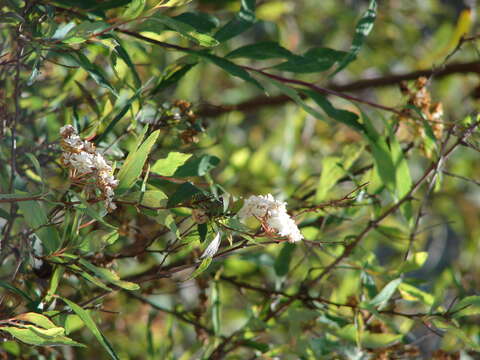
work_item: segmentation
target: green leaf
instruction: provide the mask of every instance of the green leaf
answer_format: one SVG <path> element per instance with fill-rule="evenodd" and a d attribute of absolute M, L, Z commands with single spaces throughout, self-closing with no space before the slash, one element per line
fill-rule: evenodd
<path fill-rule="evenodd" d="M 214 29 L 219 26 L 219 20 L 214 16 L 210 14 L 201 12 L 186 12 L 172 18 L 176 20 L 187 24 L 191 26 L 201 33 L 209 33 Z"/>
<path fill-rule="evenodd" d="M 104 225 L 112 229 L 116 230 L 117 228 L 106 221 L 102 218 L 106 215 L 103 208 L 101 213 L 94 207 L 95 205 L 90 204 L 84 199 L 80 196 L 78 198 L 81 203 L 81 205 L 77 205 L 77 209 L 84 211 L 91 217 L 99 222 Z"/>
<path fill-rule="evenodd" d="M 117 176 L 118 181 L 119 179 L 119 184 L 116 190 L 121 193 L 131 188 L 135 182 L 140 176 L 145 163 L 149 154 L 159 135 L 159 130 L 156 130 L 147 138 L 139 148 L 130 152 L 125 161 Z"/>
<path fill-rule="evenodd" d="M 160 13 L 158 13 L 153 16 L 149 18 L 149 21 L 154 21 L 162 24 L 177 32 L 182 35 L 188 39 L 193 41 L 197 43 L 202 46 L 209 47 L 213 47 L 218 45 L 219 43 L 215 38 L 207 34 L 199 32 L 192 26 L 188 24 L 170 17 L 164 15 Z"/>
<path fill-rule="evenodd" d="M 63 43 L 72 44 L 76 44 L 81 43 L 86 41 L 94 35 L 106 29 L 111 25 L 103 21 L 96 21 L 92 22 L 88 21 L 85 21 L 76 26 L 70 31 L 64 37 L 62 41 Z"/>
<path fill-rule="evenodd" d="M 146 4 L 146 0 L 131 0 L 128 5 L 121 17 L 124 19 L 129 20 L 134 19 L 140 16 L 142 13 L 144 9 Z"/>
<path fill-rule="evenodd" d="M 408 301 L 419 301 L 428 306 L 432 306 L 435 300 L 434 296 L 419 289 L 412 285 L 405 283 L 401 283 L 398 287 L 399 292 L 402 296 L 402 298 Z"/>
<path fill-rule="evenodd" d="M 199 158 L 195 157 L 190 159 L 182 165 L 178 167 L 172 177 L 180 177 L 203 176 L 205 175 L 214 168 L 220 163 L 220 159 L 215 156 L 209 155 L 203 155 Z"/>
<path fill-rule="evenodd" d="M 8 333 L 17 339 L 27 344 L 32 345 L 53 346 L 58 345 L 62 345 L 79 346 L 84 347 L 85 345 L 77 342 L 65 336 L 61 335 L 53 335 L 56 334 L 60 334 L 64 332 L 64 329 L 59 327 L 48 330 L 29 325 L 31 326 L 18 327 L 14 326 L 0 326 L 0 331 L 6 332 Z"/>
<path fill-rule="evenodd" d="M 358 115 L 349 111 L 335 108 L 326 97 L 322 95 L 317 92 L 309 90 L 302 90 L 302 92 L 309 96 L 313 100 L 323 109 L 328 116 L 335 120 L 344 124 L 361 133 L 363 133 L 366 131 L 363 125 L 357 121 L 359 119 Z"/>
<path fill-rule="evenodd" d="M 57 290 L 60 281 L 63 276 L 65 268 L 61 266 L 57 266 L 54 271 L 52 277 L 50 281 L 50 286 L 48 290 L 47 294 L 45 297 L 45 302 L 48 303 L 51 301 Z"/>
<path fill-rule="evenodd" d="M 112 359 L 116 360 L 120 360 L 120 359 L 114 350 L 107 338 L 100 331 L 97 326 L 88 312 L 78 305 L 71 301 L 65 298 L 59 297 L 78 315 L 87 327 L 93 334 L 99 342 L 105 349 Z"/>
<path fill-rule="evenodd" d="M 417 252 L 411 255 L 409 259 L 403 263 L 399 269 L 398 270 L 399 273 L 404 273 L 416 270 L 421 268 L 424 264 L 428 258 L 428 252 L 423 251 L 425 252 Z"/>
<path fill-rule="evenodd" d="M 395 192 L 394 194 L 397 199 L 401 199 L 409 193 L 412 187 L 413 182 L 412 181 L 408 164 L 401 147 L 396 137 L 392 132 L 389 138 L 390 147 L 392 159 L 395 167 Z M 411 201 L 407 201 L 401 206 L 401 210 L 407 221 L 412 221 L 412 208 Z"/>
<path fill-rule="evenodd" d="M 152 90 L 152 94 L 156 94 L 161 91 L 175 84 L 188 73 L 189 70 L 194 67 L 197 63 L 193 63 L 179 64 L 175 63 L 169 66 L 161 80 L 156 87 Z"/>
<path fill-rule="evenodd" d="M 199 266 L 195 269 L 195 271 L 188 277 L 188 281 L 197 277 L 202 273 L 207 270 L 207 269 L 212 261 L 212 258 L 210 257 L 206 257 L 208 258 L 203 259 Z"/>
<path fill-rule="evenodd" d="M 17 203 L 24 216 L 25 220 L 29 227 L 35 230 L 35 234 L 41 239 L 46 255 L 50 254 L 59 249 L 61 245 L 61 240 L 57 231 L 52 225 L 44 226 L 48 224 L 49 222 L 46 211 L 43 208 L 38 201 L 22 201 Z"/>
<path fill-rule="evenodd" d="M 314 48 L 307 51 L 303 56 L 297 55 L 289 57 L 287 61 L 277 65 L 274 68 L 281 71 L 287 71 L 297 73 L 312 73 L 325 71 L 331 68 L 334 64 L 342 59 L 347 53 L 328 48 Z"/>
<path fill-rule="evenodd" d="M 331 192 L 332 188 L 336 185 L 338 181 L 348 173 L 348 171 L 362 153 L 363 148 L 355 145 L 346 145 L 343 150 L 343 157 L 331 156 L 325 157 L 322 161 L 322 171 L 317 185 L 315 197 L 315 201 L 318 202 L 325 200 Z"/>
<path fill-rule="evenodd" d="M 401 340 L 401 338 L 404 336 L 400 334 L 380 333 L 372 333 L 367 331 L 363 331 L 359 334 L 359 338 L 361 346 L 372 349 L 388 347 Z M 338 336 L 342 338 L 346 339 L 353 343 L 357 342 L 357 337 L 358 331 L 354 324 L 350 324 L 337 331 Z"/>
<path fill-rule="evenodd" d="M 224 42 L 244 32 L 250 28 L 256 21 L 255 16 L 255 6 L 256 0 L 241 0 L 241 7 L 239 13 L 230 21 L 216 32 L 215 37 L 219 42 Z"/>
<path fill-rule="evenodd" d="M 371 152 L 374 159 L 375 169 L 380 177 L 384 185 L 393 193 L 395 192 L 396 176 L 396 168 L 389 148 L 384 138 L 379 135 L 371 123 L 370 119 L 363 113 L 363 118 L 366 132 L 366 136 L 371 148 Z"/>
<path fill-rule="evenodd" d="M 156 7 L 169 7 L 182 6 L 187 4 L 191 2 L 193 0 L 164 0 L 160 2 Z"/>
<path fill-rule="evenodd" d="M 182 202 L 185 200 L 189 199 L 196 194 L 201 193 L 200 189 L 189 182 L 188 182 L 181 184 L 173 195 L 169 197 L 167 204 L 168 207 L 173 207 Z"/>
<path fill-rule="evenodd" d="M 242 346 L 250 347 L 259 351 L 262 353 L 268 352 L 270 348 L 269 344 L 265 343 L 263 343 L 246 339 L 248 340 L 242 340 Z"/>
<path fill-rule="evenodd" d="M 287 58 L 294 57 L 295 55 L 275 42 L 260 42 L 258 43 L 250 44 L 239 48 L 233 51 L 226 55 L 226 57 L 233 58 L 247 58 L 261 60 L 273 58 Z"/>
<path fill-rule="evenodd" d="M 374 298 L 369 301 L 369 305 L 376 307 L 380 307 L 386 304 L 393 295 L 400 284 L 401 284 L 402 280 L 401 278 L 397 278 L 397 279 L 390 281 Z"/>
<path fill-rule="evenodd" d="M 120 277 L 116 273 L 111 270 L 95 266 L 89 262 L 84 259 L 79 259 L 79 263 L 94 274 L 100 278 L 123 289 L 132 291 L 140 289 L 138 284 L 126 281 L 120 280 Z"/>
<path fill-rule="evenodd" d="M 99 136 L 95 138 L 94 143 L 98 145 L 101 141 L 105 139 L 107 135 L 111 132 L 116 125 L 123 117 L 128 111 L 130 108 L 132 103 L 139 97 L 141 93 L 141 89 L 139 89 L 132 97 L 128 99 L 121 109 L 110 122 L 106 128 Z"/>
<path fill-rule="evenodd" d="M 325 121 L 325 117 L 316 110 L 310 106 L 301 98 L 296 89 L 290 87 L 280 82 L 264 76 L 264 79 L 270 82 L 282 92 L 293 100 L 303 109 L 308 113 L 316 118 L 320 120 Z"/>
<path fill-rule="evenodd" d="M 277 276 L 280 277 L 287 275 L 289 271 L 290 265 L 292 259 L 293 253 L 296 247 L 294 243 L 285 243 L 275 261 L 274 265 L 274 269 Z"/>
<path fill-rule="evenodd" d="M 338 67 L 332 76 L 341 71 L 353 61 L 355 60 L 362 46 L 365 39 L 369 34 L 373 27 L 376 16 L 377 5 L 376 0 L 371 0 L 369 6 L 369 7 L 363 16 L 357 24 L 354 37 L 349 52 L 340 63 Z"/>
<path fill-rule="evenodd" d="M 35 194 L 19 193 L 16 193 L 12 194 L 0 194 L 0 200 L 4 200 L 21 199 L 19 200 L 25 199 L 29 199 L 33 197 L 37 197 L 42 195 L 41 193 Z"/>
<path fill-rule="evenodd" d="M 142 205 L 150 207 L 155 208 L 165 207 L 168 198 L 166 194 L 162 191 L 157 189 L 158 190 L 147 190 L 143 193 L 139 191 L 130 193 L 123 198 L 126 200 L 140 203 Z"/>
<path fill-rule="evenodd" d="M 29 295 L 22 290 L 2 280 L 0 280 L 0 287 L 2 287 L 8 290 L 13 293 L 14 293 L 27 300 L 29 303 L 33 303 L 34 301 Z"/>
<path fill-rule="evenodd" d="M 142 83 L 135 66 L 128 53 L 123 46 L 121 42 L 117 39 L 115 39 L 115 40 L 117 44 L 114 48 L 115 53 L 122 59 L 129 68 L 131 71 L 135 84 L 136 87 L 139 88 L 142 86 Z"/>
<path fill-rule="evenodd" d="M 462 299 L 454 305 L 450 311 L 453 315 L 453 318 L 458 318 L 466 316 L 474 316 L 480 314 L 480 296 L 469 296 Z"/>
<path fill-rule="evenodd" d="M 158 223 L 163 225 L 169 229 L 175 236 L 177 239 L 181 238 L 181 235 L 171 211 L 165 210 L 159 210 L 155 219 Z"/>
<path fill-rule="evenodd" d="M 221 305 L 220 290 L 220 286 L 219 281 L 215 281 L 212 287 L 211 301 L 212 305 L 212 321 L 214 333 L 216 336 L 220 335 L 221 329 Z"/>
<path fill-rule="evenodd" d="M 195 52 L 190 52 L 196 55 L 209 61 L 217 66 L 221 68 L 232 76 L 240 78 L 254 85 L 261 90 L 264 90 L 262 85 L 255 79 L 245 70 L 241 67 L 226 59 L 204 52 L 199 51 Z"/>
<path fill-rule="evenodd" d="M 85 70 L 92 78 L 97 84 L 111 91 L 114 95 L 118 95 L 116 89 L 112 86 L 103 72 L 100 67 L 94 64 L 84 55 L 80 51 L 76 51 L 73 56 L 73 53 L 63 54 L 64 57 L 66 57 Z"/>
<path fill-rule="evenodd" d="M 87 101 L 88 104 L 92 109 L 99 118 L 101 116 L 101 112 L 99 107 L 97 103 L 90 92 L 86 89 L 84 85 L 79 82 L 75 80 L 75 83 L 79 88 L 82 93 L 82 94 Z"/>
<path fill-rule="evenodd" d="M 177 169 L 181 166 L 193 155 L 191 154 L 186 154 L 178 152 L 170 152 L 166 158 L 157 160 L 151 168 L 151 172 L 164 176 L 173 176 Z"/>
<path fill-rule="evenodd" d="M 208 229 L 207 224 L 198 224 L 197 227 L 200 239 L 201 244 L 202 243 L 205 241 L 208 231 Z"/>
<path fill-rule="evenodd" d="M 12 319 L 33 323 L 31 324 L 41 327 L 45 329 L 57 328 L 57 325 L 56 325 L 47 317 L 43 315 L 37 313 L 31 312 L 27 313 L 24 313 L 16 316 Z"/>

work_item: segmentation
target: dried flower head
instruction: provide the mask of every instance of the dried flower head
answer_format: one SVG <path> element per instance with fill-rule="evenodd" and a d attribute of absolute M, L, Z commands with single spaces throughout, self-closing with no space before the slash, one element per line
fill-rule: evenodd
<path fill-rule="evenodd" d="M 245 201 L 243 206 L 238 213 L 239 221 L 244 221 L 250 217 L 255 217 L 261 222 L 263 227 L 268 231 L 272 231 L 281 236 L 289 237 L 288 238 L 290 242 L 296 242 L 302 240 L 303 237 L 295 222 L 288 214 L 286 208 L 286 203 L 277 200 L 270 194 L 263 196 L 251 196 L 247 199 Z"/>
<path fill-rule="evenodd" d="M 98 188 L 105 200 L 105 208 L 110 212 L 116 209 L 116 205 L 113 203 L 114 189 L 118 184 L 118 180 L 114 179 L 112 167 L 96 149 L 93 143 L 81 139 L 71 124 L 60 128 L 60 134 L 62 138 L 61 145 L 63 152 L 61 159 L 62 164 L 68 168 L 70 177 L 74 182 L 87 185 L 86 188 L 94 192 Z"/>
<path fill-rule="evenodd" d="M 407 96 L 408 98 L 407 102 L 420 110 L 432 129 L 435 138 L 441 139 L 443 135 L 444 125 L 442 120 L 443 114 L 443 108 L 442 103 L 433 103 L 429 92 L 427 88 L 428 79 L 425 77 L 420 77 L 415 82 L 412 88 L 409 88 L 407 84 L 403 81 L 400 85 L 400 89 L 403 95 Z M 413 136 L 422 139 L 426 137 L 423 123 L 410 117 L 406 111 L 404 116 L 399 117 L 400 126 L 407 124 Z"/>

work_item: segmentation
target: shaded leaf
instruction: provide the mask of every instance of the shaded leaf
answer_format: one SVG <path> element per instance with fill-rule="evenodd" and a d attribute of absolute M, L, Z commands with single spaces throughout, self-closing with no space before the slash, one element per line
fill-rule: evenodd
<path fill-rule="evenodd" d="M 219 42 L 224 42 L 244 32 L 250 28 L 256 21 L 255 16 L 255 6 L 256 0 L 241 0 L 241 7 L 239 13 L 235 17 L 216 32 L 215 37 Z"/>
<path fill-rule="evenodd" d="M 309 90 L 302 90 L 302 92 L 309 96 L 313 100 L 323 109 L 328 116 L 335 120 L 344 124 L 361 133 L 365 132 L 365 129 L 363 125 L 357 121 L 359 119 L 358 115 L 352 112 L 346 110 L 340 109 L 335 108 L 326 97 L 316 92 Z"/>
<path fill-rule="evenodd" d="M 276 259 L 275 258 L 274 268 L 276 275 L 280 277 L 285 276 L 289 271 L 290 265 L 294 251 L 296 247 L 294 243 L 285 243 Z"/>
<path fill-rule="evenodd" d="M 219 26 L 219 20 L 214 16 L 210 14 L 201 12 L 186 12 L 172 18 L 176 20 L 180 21 L 189 25 L 196 29 L 198 32 L 205 33 L 209 33 L 214 29 Z"/>
<path fill-rule="evenodd" d="M 156 94 L 161 91 L 170 86 L 175 84 L 188 73 L 188 71 L 196 65 L 196 63 L 179 64 L 175 63 L 167 68 L 166 72 L 161 80 L 156 87 L 152 90 L 152 94 Z"/>
<path fill-rule="evenodd" d="M 178 167 L 173 175 L 175 177 L 180 177 L 203 176 L 205 175 L 214 168 L 220 163 L 220 159 L 218 157 L 210 155 L 203 155 L 197 159 L 197 157 L 189 159 L 186 163 Z"/>
<path fill-rule="evenodd" d="M 209 61 L 217 66 L 221 68 L 232 76 L 240 78 L 254 85 L 261 90 L 263 90 L 263 86 L 255 79 L 245 70 L 241 67 L 226 59 L 204 52 L 191 52 L 194 54 Z"/>
<path fill-rule="evenodd" d="M 261 60 L 273 58 L 289 58 L 295 56 L 288 50 L 284 48 L 275 42 L 260 42 L 258 43 L 250 44 L 237 49 L 227 54 L 226 57 L 233 58 L 247 58 Z"/>
<path fill-rule="evenodd" d="M 59 249 L 61 245 L 61 240 L 57 231 L 52 225 L 48 225 L 49 222 L 47 214 L 38 201 L 20 201 L 18 205 L 24 216 L 26 223 L 33 229 L 35 229 L 35 233 L 41 240 L 46 254 L 50 254 Z"/>
<path fill-rule="evenodd" d="M 108 340 L 102 333 L 97 326 L 90 315 L 88 311 L 84 310 L 83 308 L 71 301 L 65 298 L 60 297 L 81 319 L 89 330 L 92 332 L 95 337 L 99 342 L 105 349 L 112 359 L 117 360 L 121 360 L 116 353 Z"/>
<path fill-rule="evenodd" d="M 182 202 L 191 198 L 196 194 L 201 193 L 200 189 L 195 186 L 191 183 L 190 182 L 186 182 L 186 183 L 181 184 L 177 189 L 175 193 L 169 197 L 167 204 L 168 207 L 173 207 Z"/>

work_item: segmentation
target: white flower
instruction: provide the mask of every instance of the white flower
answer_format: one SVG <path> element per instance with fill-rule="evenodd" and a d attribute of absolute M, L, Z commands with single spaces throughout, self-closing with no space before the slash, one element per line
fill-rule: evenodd
<path fill-rule="evenodd" d="M 98 187 L 105 199 L 105 206 L 108 211 L 112 211 L 117 208 L 113 201 L 114 193 L 114 188 L 120 183 L 113 176 L 113 170 L 111 166 L 105 159 L 96 149 L 94 144 L 88 141 L 83 141 L 71 125 L 66 125 L 60 129 L 60 134 L 63 139 L 61 145 L 64 151 L 62 158 L 62 162 L 72 170 L 71 175 L 73 177 L 89 174 L 91 177 L 81 179 L 85 182 L 86 188 L 94 189 Z M 94 180 L 95 186 L 92 187 L 92 180 Z"/>
<path fill-rule="evenodd" d="M 111 168 L 109 164 L 107 163 L 102 155 L 97 153 L 97 154 L 94 155 L 93 159 L 93 163 L 96 168 L 101 171 L 104 170 L 110 170 L 111 172 Z"/>
<path fill-rule="evenodd" d="M 84 174 L 89 173 L 91 172 L 93 167 L 94 167 L 92 154 L 83 151 L 79 153 L 74 153 L 70 156 L 69 161 L 73 168 L 79 172 L 80 174 Z"/>
<path fill-rule="evenodd" d="M 244 221 L 250 217 L 254 217 L 261 221 L 265 225 L 269 228 L 274 230 L 278 235 L 288 237 L 290 242 L 295 242 L 304 239 L 295 222 L 288 214 L 286 208 L 286 203 L 274 199 L 274 198 L 270 193 L 265 196 L 251 196 L 247 199 L 245 201 L 243 206 L 238 213 L 239 221 Z"/>
<path fill-rule="evenodd" d="M 64 142 L 69 146 L 73 148 L 78 150 L 82 150 L 84 146 L 84 144 L 83 142 L 78 135 L 74 135 L 64 139 Z"/>

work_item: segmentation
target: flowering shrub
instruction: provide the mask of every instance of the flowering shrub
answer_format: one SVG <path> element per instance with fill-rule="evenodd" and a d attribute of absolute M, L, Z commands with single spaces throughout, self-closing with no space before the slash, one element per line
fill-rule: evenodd
<path fill-rule="evenodd" d="M 472 8 L 458 8 L 458 19 L 447 1 L 299 1 L 211 0 L 26 1 L 10 0 L 1 4 L 0 55 L 0 358 L 11 359 L 324 359 L 475 358 L 480 350 L 479 323 L 480 308 L 478 251 L 479 203 L 478 58 Z"/>

